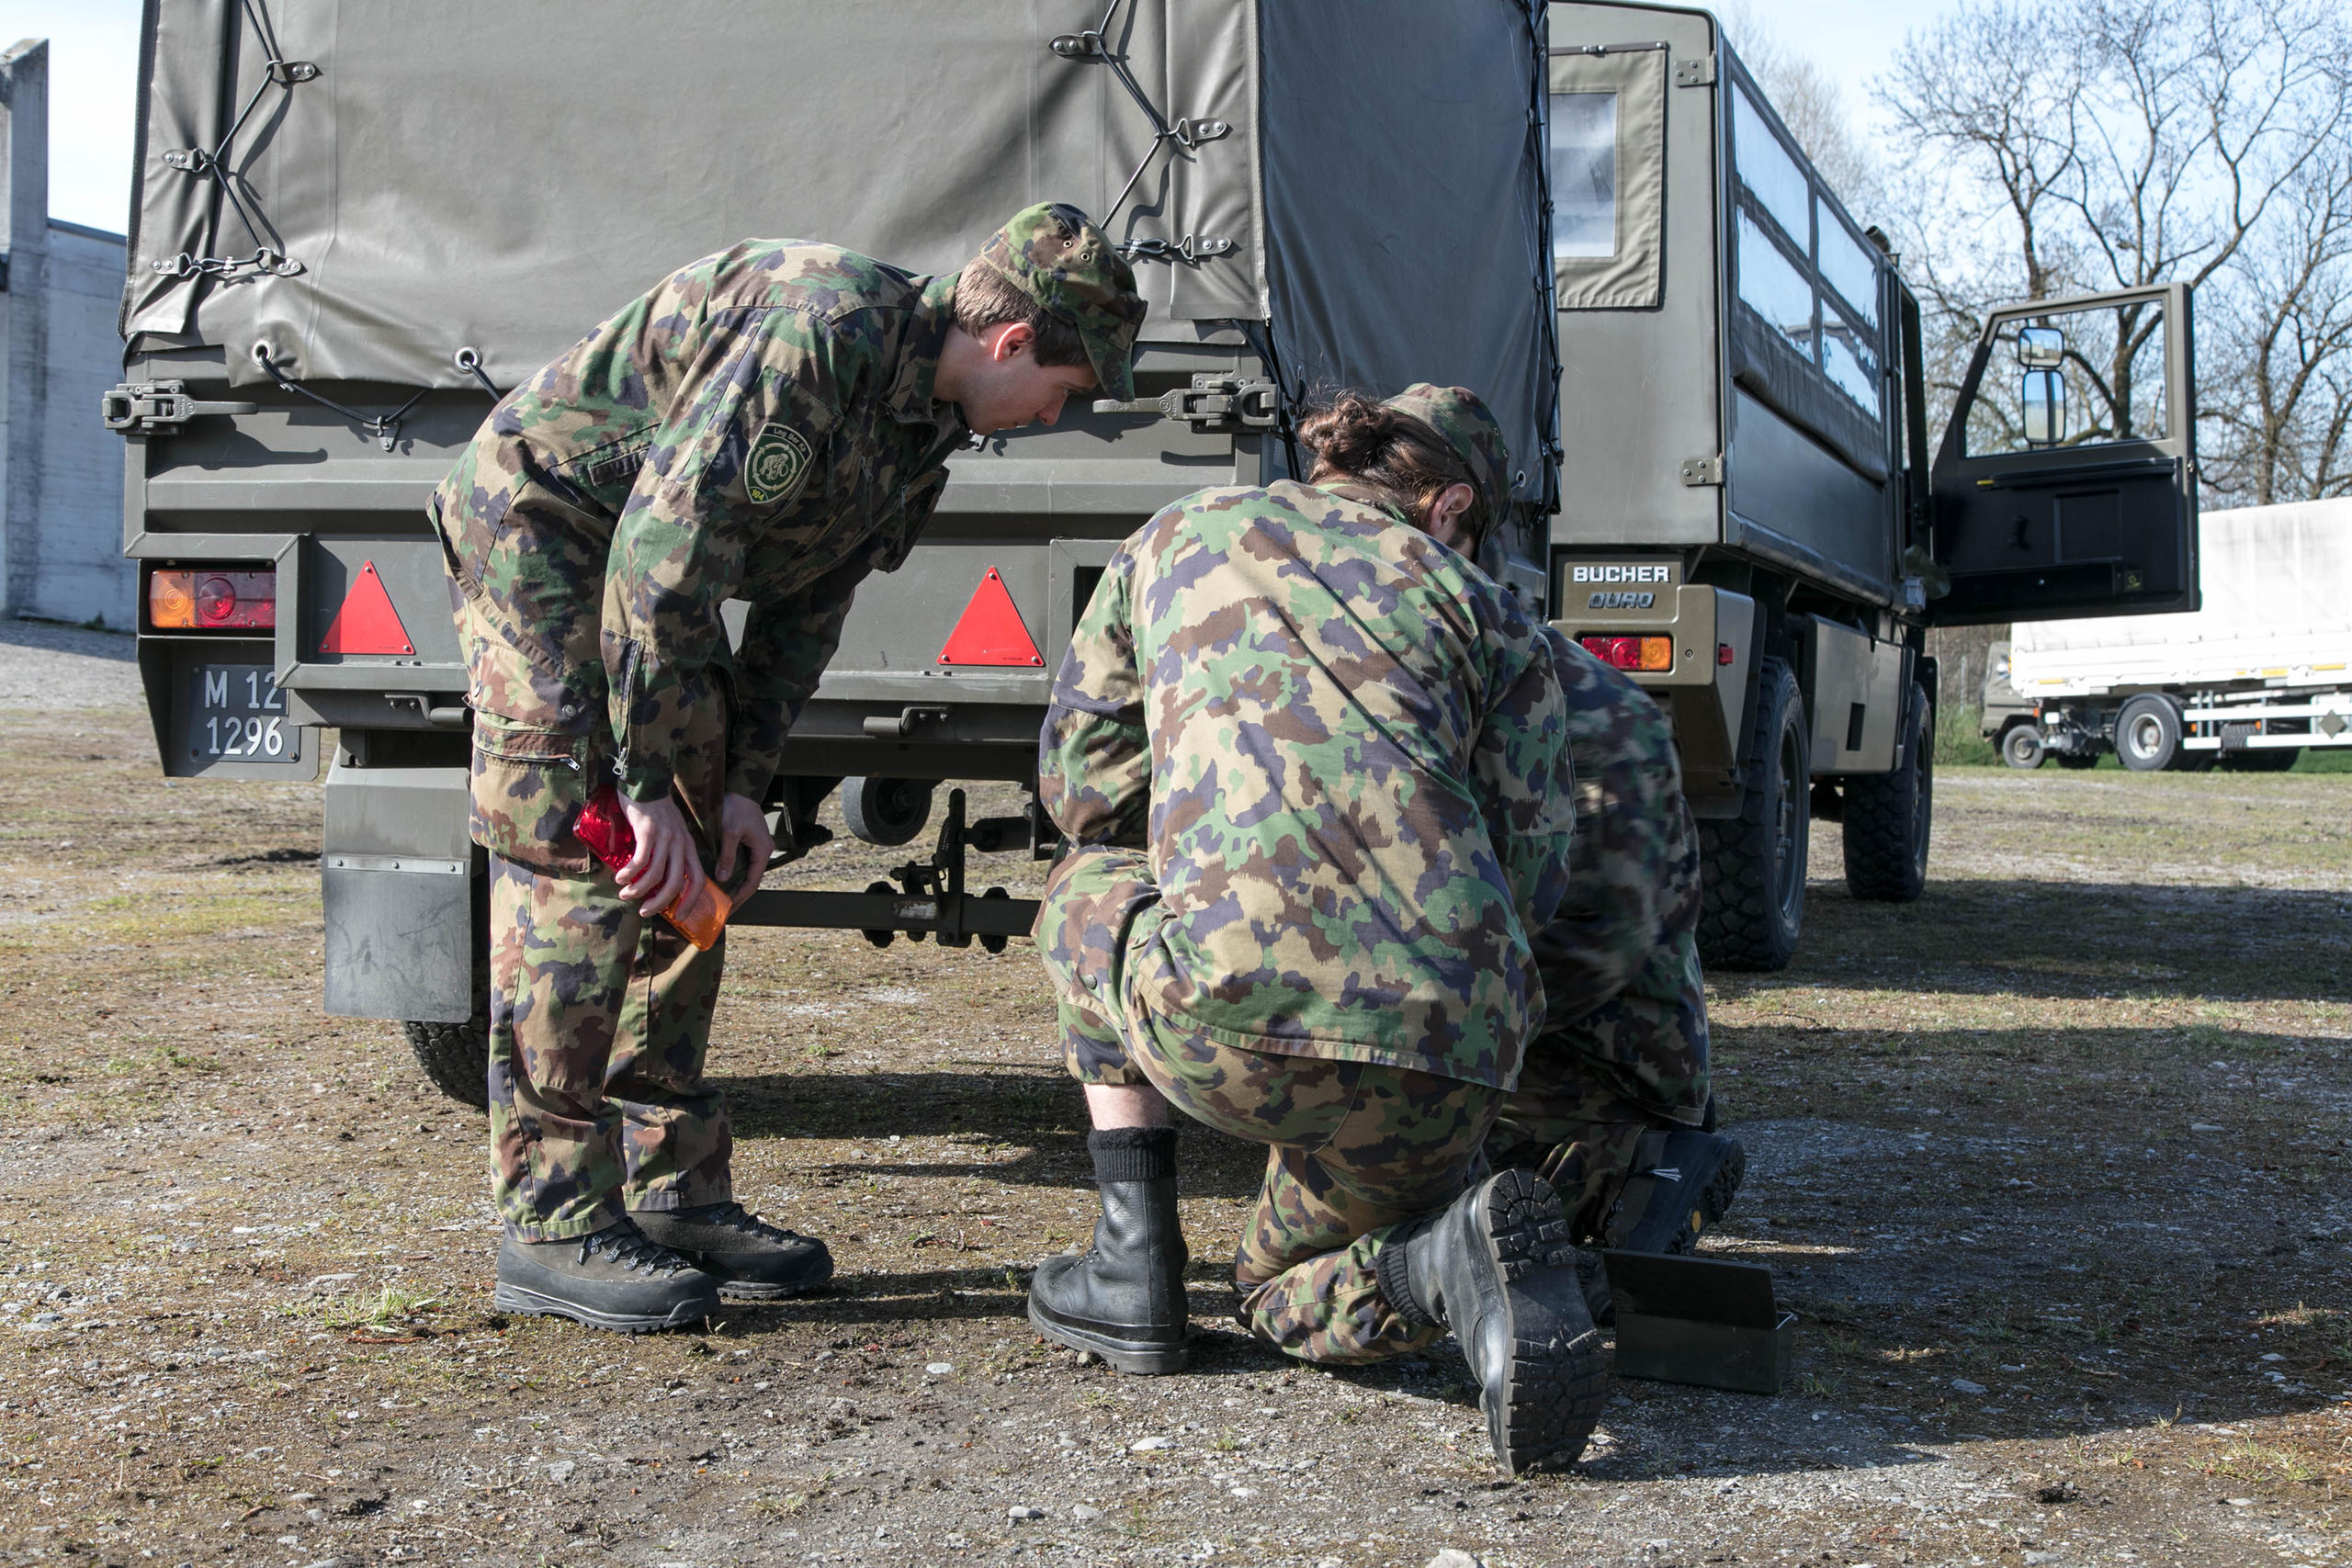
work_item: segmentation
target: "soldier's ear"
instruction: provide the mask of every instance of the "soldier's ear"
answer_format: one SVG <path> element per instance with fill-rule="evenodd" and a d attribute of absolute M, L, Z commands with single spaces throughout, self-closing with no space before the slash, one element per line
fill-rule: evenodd
<path fill-rule="evenodd" d="M 1011 361 L 1034 346 L 1035 336 L 1035 329 L 1027 322 L 1003 322 L 986 330 L 982 340 L 989 349 L 991 362 L 1000 364 Z"/>

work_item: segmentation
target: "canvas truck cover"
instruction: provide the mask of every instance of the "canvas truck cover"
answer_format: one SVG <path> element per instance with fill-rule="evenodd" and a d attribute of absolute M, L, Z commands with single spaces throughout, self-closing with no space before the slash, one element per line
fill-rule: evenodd
<path fill-rule="evenodd" d="M 2333 500 L 2204 513 L 2199 522 L 2202 609 L 2190 613 L 2023 623 L 2012 629 L 2011 684 L 2027 696 L 2093 694 L 2117 686 L 2218 684 L 2239 680 L 2284 680 L 2293 684 L 2342 684 L 2352 681 L 2352 624 L 2344 608 L 2352 598 L 2352 500 Z"/>
<path fill-rule="evenodd" d="M 1250 342 L 1294 393 L 1345 384 L 1392 391 L 1417 378 L 1472 386 L 1497 408 L 1535 499 L 1544 492 L 1552 358 L 1538 143 L 1531 137 L 1542 13 L 1517 0 L 1113 0 L 718 1 L 659 8 L 616 0 L 524 3 L 151 0 L 146 10 L 138 194 L 122 324 L 130 350 L 219 349 L 232 384 L 265 380 L 254 346 L 299 380 L 474 388 L 454 356 L 469 347 L 497 387 L 514 386 L 669 271 L 749 236 L 827 240 L 924 273 L 957 269 L 1006 216 L 1039 199 L 1076 202 L 1128 248 L 1150 309 L 1146 343 Z"/>

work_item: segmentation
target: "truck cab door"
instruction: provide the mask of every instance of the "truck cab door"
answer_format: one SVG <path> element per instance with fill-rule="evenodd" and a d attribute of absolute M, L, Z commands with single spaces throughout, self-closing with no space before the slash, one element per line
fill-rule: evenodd
<path fill-rule="evenodd" d="M 1929 623 L 1947 626 L 2192 610 L 2199 607 L 2190 297 L 2186 285 L 2165 285 L 2006 307 L 1990 313 L 1930 474 L 1932 557 L 1950 582 L 1927 606 Z"/>

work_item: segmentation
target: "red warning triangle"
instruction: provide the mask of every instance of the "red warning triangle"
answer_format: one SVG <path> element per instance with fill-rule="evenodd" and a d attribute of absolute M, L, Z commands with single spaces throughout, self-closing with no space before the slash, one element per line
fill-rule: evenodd
<path fill-rule="evenodd" d="M 364 564 L 318 646 L 321 653 L 379 655 L 413 655 L 415 650 L 371 559 Z"/>
<path fill-rule="evenodd" d="M 936 659 L 941 665 L 1012 666 L 1041 666 L 1044 662 L 997 570 L 989 567 Z"/>

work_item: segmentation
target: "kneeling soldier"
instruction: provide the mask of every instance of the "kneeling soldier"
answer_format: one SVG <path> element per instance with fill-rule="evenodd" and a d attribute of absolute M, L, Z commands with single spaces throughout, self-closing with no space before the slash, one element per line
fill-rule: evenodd
<path fill-rule="evenodd" d="M 1310 482 L 1206 491 L 1166 509 L 1123 546 L 1107 569 L 1057 676 L 1040 756 L 1041 793 L 1074 848 L 1055 870 L 1036 931 L 1057 993 L 1069 1067 L 1086 1087 L 1102 1214 L 1090 1254 L 1048 1258 L 1033 1280 L 1029 1314 L 1042 1333 L 1137 1373 L 1182 1366 L 1187 1314 L 1168 1101 L 1213 1127 L 1270 1145 L 1263 1193 L 1234 1261 L 1243 1325 L 1291 1354 L 1321 1362 L 1365 1362 L 1419 1349 L 1451 1329 L 1477 1377 L 1495 1454 L 1510 1472 L 1574 1461 L 1598 1416 L 1604 1369 L 1553 1190 L 1525 1170 L 1476 1180 L 1481 1146 L 1517 1073 L 1542 1000 L 1528 937 L 1549 920 L 1565 887 L 1574 803 L 1561 695 L 1543 631 L 1469 559 L 1509 497 L 1508 459 L 1494 420 L 1470 393 L 1422 386 L 1382 405 L 1351 396 L 1304 422 L 1299 437 L 1319 458 Z"/>
<path fill-rule="evenodd" d="M 1569 886 L 1557 912 L 1532 942 L 1545 998 L 1544 1018 L 1487 1147 L 1495 1167 L 1534 1169 L 1556 1188 L 1578 1246 L 1683 1253 L 1728 1210 L 1745 1168 L 1742 1146 L 1712 1132 L 1708 1024 L 1695 936 L 1702 893 L 1695 826 L 1685 800 L 1670 727 L 1655 702 L 1634 682 L 1547 627 L 1565 699 L 1577 802 Z M 1597 1320 L 1611 1316 L 1596 1252 L 1579 1254 Z"/>

